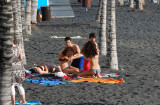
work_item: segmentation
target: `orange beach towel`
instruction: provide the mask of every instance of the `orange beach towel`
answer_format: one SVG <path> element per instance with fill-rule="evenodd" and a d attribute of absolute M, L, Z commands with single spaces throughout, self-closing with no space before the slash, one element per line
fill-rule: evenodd
<path fill-rule="evenodd" d="M 84 78 L 77 80 L 72 80 L 68 82 L 76 82 L 74 83 L 81 82 L 90 82 L 103 83 L 112 83 L 110 84 L 119 83 L 124 83 L 125 81 L 124 82 L 123 78 L 118 79 L 120 80 L 115 80 L 112 78 L 107 79 L 99 78 Z"/>

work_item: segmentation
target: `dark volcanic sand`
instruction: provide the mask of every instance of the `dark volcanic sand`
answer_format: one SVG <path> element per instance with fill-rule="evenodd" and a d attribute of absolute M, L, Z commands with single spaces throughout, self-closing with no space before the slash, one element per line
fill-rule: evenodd
<path fill-rule="evenodd" d="M 45 86 L 43 85 L 25 82 L 23 83 L 26 93 L 26 100 L 30 101 L 35 100 L 41 101 L 43 105 L 156 105 L 160 104 L 160 46 L 159 48 L 160 42 L 160 5 L 150 3 L 149 0 L 147 2 L 143 9 L 150 11 L 152 13 L 150 14 L 142 12 L 133 12 L 130 8 L 126 6 L 120 7 L 117 5 L 116 11 L 117 37 L 118 57 L 119 63 L 119 67 L 125 70 L 113 71 L 106 68 L 107 58 L 104 56 L 100 56 L 100 64 L 102 68 L 102 72 L 107 73 L 112 73 L 116 72 L 121 75 L 125 75 L 125 83 L 117 84 L 90 83 L 85 82 L 81 83 L 73 83 L 69 85 L 65 85 Z M 32 36 L 28 37 L 31 39 L 27 42 L 25 42 L 25 49 L 27 60 L 27 65 L 24 67 L 27 69 L 31 67 L 40 62 L 45 62 L 48 64 L 58 64 L 57 55 L 64 46 L 64 39 L 52 39 L 48 36 L 77 36 L 88 37 L 89 33 L 93 32 L 98 35 L 99 31 L 99 24 L 94 21 L 98 7 L 98 0 L 92 0 L 92 7 L 88 9 L 88 12 L 77 3 L 77 0 L 71 0 L 71 5 L 74 11 L 75 18 L 57 18 L 50 21 L 44 21 L 35 25 L 41 29 L 38 30 L 32 29 Z M 73 39 L 73 42 L 77 44 L 81 47 L 89 39 Z M 19 96 L 17 96 L 17 100 L 19 100 Z M 98 37 L 97 40 L 98 43 Z"/>

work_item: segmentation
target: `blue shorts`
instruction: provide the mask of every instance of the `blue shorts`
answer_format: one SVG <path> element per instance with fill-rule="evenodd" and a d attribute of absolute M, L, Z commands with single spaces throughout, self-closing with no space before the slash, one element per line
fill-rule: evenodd
<path fill-rule="evenodd" d="M 89 70 L 95 73 L 93 74 L 97 74 L 101 72 L 101 69 L 91 69 Z"/>
<path fill-rule="evenodd" d="M 84 60 L 84 56 L 82 56 L 78 58 L 73 60 L 71 64 L 71 66 L 81 69 L 83 69 Z"/>

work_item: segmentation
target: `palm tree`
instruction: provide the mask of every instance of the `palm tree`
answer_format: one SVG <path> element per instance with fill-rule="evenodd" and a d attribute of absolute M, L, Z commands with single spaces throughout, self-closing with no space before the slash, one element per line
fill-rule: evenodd
<path fill-rule="evenodd" d="M 22 1 L 21 0 L 17 0 L 17 4 L 18 16 L 19 28 L 19 32 L 20 32 L 18 37 L 16 37 L 16 40 L 18 40 L 17 44 L 21 47 L 22 51 L 23 61 L 24 64 L 26 64 L 26 59 L 24 49 L 24 43 L 23 38 L 23 34 L 22 30 L 23 32 L 22 18 L 22 17 L 25 18 L 23 16 L 25 15 L 22 16 L 22 11 L 21 13 L 22 7 Z M 24 5 L 24 4 L 23 3 L 23 5 Z"/>
<path fill-rule="evenodd" d="M 17 44 L 21 47 L 22 51 L 23 59 L 24 57 L 23 63 L 26 64 L 26 60 L 24 48 L 23 35 L 24 32 L 22 31 L 24 31 L 22 23 L 22 19 L 24 19 L 24 18 L 21 13 L 22 13 L 21 10 L 22 10 L 21 7 L 22 9 L 21 0 L 12 0 L 13 14 L 14 28 L 14 36 L 16 39 L 16 44 Z"/>
<path fill-rule="evenodd" d="M 117 0 L 119 1 L 119 5 L 122 6 L 124 5 L 124 0 Z"/>
<path fill-rule="evenodd" d="M 130 0 L 130 8 L 134 8 L 134 0 Z"/>
<path fill-rule="evenodd" d="M 143 0 L 137 0 L 136 4 L 136 8 L 137 10 L 135 11 L 143 11 L 144 9 L 143 8 L 143 4 L 145 4 Z"/>
<path fill-rule="evenodd" d="M 107 10 L 106 12 L 107 6 L 107 0 L 102 0 L 102 9 L 101 14 L 100 27 L 99 38 L 100 50 L 100 54 L 105 55 L 107 54 L 106 47 L 106 18 Z"/>
<path fill-rule="evenodd" d="M 27 24 L 26 30 L 27 36 L 31 35 L 31 0 L 26 0 L 26 26 Z"/>
<path fill-rule="evenodd" d="M 20 33 L 18 45 L 20 43 L 21 45 L 22 33 L 22 25 L 21 12 L 21 0 L 16 0 L 17 2 L 17 6 L 18 18 L 19 22 L 18 20 L 19 24 L 19 31 Z"/>
<path fill-rule="evenodd" d="M 21 0 L 21 14 L 22 26 L 22 31 L 23 37 L 26 32 L 26 30 L 25 25 L 26 27 L 25 18 L 25 11 L 24 0 Z"/>
<path fill-rule="evenodd" d="M 22 27 L 25 22 L 25 11 L 24 0 L 21 0 L 21 13 L 22 23 Z"/>
<path fill-rule="evenodd" d="M 13 21 L 14 25 L 13 23 L 14 27 L 14 36 L 16 39 L 19 35 L 20 37 L 19 28 L 19 20 L 18 15 L 17 4 L 16 0 L 12 0 L 12 6 L 13 10 L 12 8 L 13 14 Z"/>
<path fill-rule="evenodd" d="M 25 13 L 24 0 L 21 0 L 21 17 L 22 29 L 22 33 L 21 46 L 20 45 L 22 52 L 23 60 L 23 64 L 27 64 L 26 59 L 24 45 L 24 35 L 26 34 L 26 30 L 25 25 L 26 27 L 25 18 Z"/>
<path fill-rule="evenodd" d="M 37 22 L 37 10 L 38 0 L 32 0 L 31 5 L 32 10 L 31 8 L 31 15 L 32 13 L 31 18 L 31 23 L 36 24 Z"/>
<path fill-rule="evenodd" d="M 24 41 L 28 41 L 29 39 L 27 34 L 27 30 L 28 26 L 26 20 L 26 6 L 24 6 L 24 0 L 21 0 L 21 3 L 22 7 L 20 8 L 22 8 L 21 12 L 22 20 L 22 29 L 23 37 Z"/>
<path fill-rule="evenodd" d="M 143 7 L 143 0 L 139 0 L 139 5 L 138 3 L 139 7 L 139 10 L 144 10 Z"/>
<path fill-rule="evenodd" d="M 109 35 L 110 43 L 110 69 L 117 70 L 118 70 L 118 62 L 117 53 L 116 38 L 116 14 L 114 13 L 116 13 L 115 9 L 116 11 L 115 0 L 111 0 L 111 10 L 110 25 L 110 31 Z"/>
<path fill-rule="evenodd" d="M 95 20 L 99 22 L 100 20 L 101 13 L 102 9 L 102 0 L 99 0 L 99 7 L 97 12 L 96 19 Z"/>
<path fill-rule="evenodd" d="M 11 64 L 12 52 L 11 48 L 12 48 L 13 27 L 13 19 L 12 14 L 13 16 L 12 9 L 11 0 L 4 0 L 0 3 L 4 4 L 0 6 L 0 105 L 10 105 L 11 103 L 10 90 L 11 74 Z"/>

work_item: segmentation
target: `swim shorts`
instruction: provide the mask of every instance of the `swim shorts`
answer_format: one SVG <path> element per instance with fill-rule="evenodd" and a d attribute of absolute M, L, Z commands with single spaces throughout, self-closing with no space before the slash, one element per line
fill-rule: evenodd
<path fill-rule="evenodd" d="M 82 56 L 78 58 L 73 60 L 71 64 L 71 66 L 81 69 L 83 69 L 84 60 L 84 56 Z"/>

